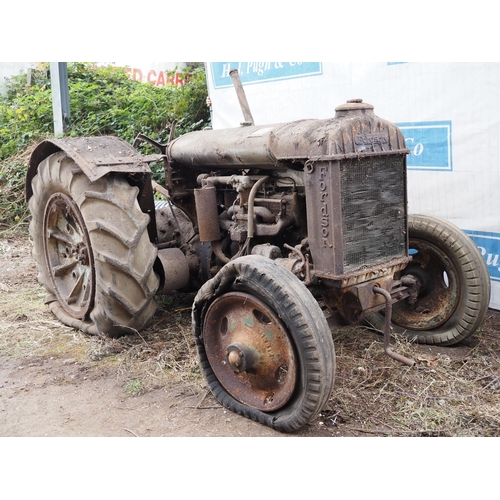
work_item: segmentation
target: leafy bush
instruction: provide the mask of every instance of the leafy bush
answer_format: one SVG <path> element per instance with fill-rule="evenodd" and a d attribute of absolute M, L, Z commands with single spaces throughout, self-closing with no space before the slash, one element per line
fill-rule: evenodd
<path fill-rule="evenodd" d="M 116 135 L 131 143 L 139 132 L 159 142 L 167 142 L 172 122 L 176 121 L 176 136 L 205 127 L 209 124 L 210 116 L 206 103 L 207 89 L 203 64 L 195 63 L 183 72 L 187 83 L 183 86 L 157 87 L 130 79 L 123 68 L 97 66 L 90 63 L 68 63 L 68 77 L 71 121 L 65 135 L 74 136 Z M 4 230 L 26 219 L 27 210 L 23 200 L 25 171 L 29 156 L 26 152 L 32 149 L 35 143 L 53 135 L 52 93 L 49 66 L 47 62 L 41 69 L 32 72 L 31 82 L 28 86 L 26 74 L 16 76 L 7 81 L 4 95 L 0 95 L 0 230 Z"/>

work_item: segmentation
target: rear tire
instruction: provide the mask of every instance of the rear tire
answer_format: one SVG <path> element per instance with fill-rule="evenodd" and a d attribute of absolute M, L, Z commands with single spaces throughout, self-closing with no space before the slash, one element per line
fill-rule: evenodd
<path fill-rule="evenodd" d="M 158 249 L 150 242 L 147 229 L 150 217 L 141 211 L 137 199 L 139 189 L 129 184 L 123 175 L 112 173 L 92 182 L 63 151 L 50 156 L 40 163 L 37 174 L 32 181 L 33 194 L 28 203 L 32 217 L 29 230 L 33 241 L 33 256 L 37 263 L 39 281 L 47 291 L 46 303 L 61 322 L 91 334 L 117 336 L 143 329 L 156 311 L 155 295 L 159 281 L 153 270 Z"/>
<path fill-rule="evenodd" d="M 393 309 L 392 324 L 394 332 L 405 336 L 409 339 L 418 343 L 449 346 L 459 343 L 473 334 L 482 323 L 489 306 L 490 294 L 490 278 L 486 264 L 477 247 L 465 233 L 450 222 L 437 217 L 422 215 L 409 215 L 409 246 L 413 260 L 400 275 L 411 274 L 417 277 L 422 284 L 416 303 L 412 305 L 406 300 L 394 304 Z M 369 316 L 366 321 L 378 330 L 383 332 L 384 318 L 382 314 L 378 313 Z"/>

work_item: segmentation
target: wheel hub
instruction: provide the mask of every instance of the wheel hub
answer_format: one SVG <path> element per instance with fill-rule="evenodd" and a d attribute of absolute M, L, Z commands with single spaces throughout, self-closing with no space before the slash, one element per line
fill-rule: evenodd
<path fill-rule="evenodd" d="M 258 351 L 251 346 L 244 345 L 239 343 L 235 343 L 228 346 L 226 352 L 226 359 L 230 367 L 237 373 L 248 371 L 256 366 L 260 360 L 260 355 Z"/>
<path fill-rule="evenodd" d="M 407 300 L 394 304 L 393 308 L 392 321 L 398 326 L 412 330 L 429 330 L 434 329 L 445 323 L 454 314 L 460 299 L 460 288 L 457 270 L 446 254 L 436 246 L 428 242 L 417 240 L 410 240 L 410 248 L 415 250 L 412 263 L 407 268 L 407 272 L 416 276 L 422 286 L 416 301 L 412 303 Z"/>
<path fill-rule="evenodd" d="M 95 284 L 94 279 L 93 262 L 90 242 L 83 218 L 76 204 L 70 197 L 63 193 L 55 193 L 48 200 L 44 215 L 44 241 L 44 251 L 49 277 L 56 296 L 62 308 L 72 317 L 82 319 L 89 313 L 93 305 L 94 291 Z"/>
<path fill-rule="evenodd" d="M 239 292 L 230 292 L 216 299 L 209 307 L 203 323 L 203 339 L 207 356 L 215 375 L 226 390 L 236 399 L 245 405 L 265 411 L 273 411 L 283 406 L 292 396 L 297 380 L 297 373 L 294 349 L 283 323 L 269 307 L 257 298 L 248 294 Z"/>

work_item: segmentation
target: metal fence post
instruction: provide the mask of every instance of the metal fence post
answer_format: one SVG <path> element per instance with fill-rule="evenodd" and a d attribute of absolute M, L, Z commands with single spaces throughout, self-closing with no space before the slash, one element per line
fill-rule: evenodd
<path fill-rule="evenodd" d="M 69 97 L 68 82 L 67 63 L 63 62 L 50 62 L 52 93 L 53 107 L 54 127 L 54 132 L 56 136 L 62 135 L 65 131 L 70 121 L 70 110 Z"/>

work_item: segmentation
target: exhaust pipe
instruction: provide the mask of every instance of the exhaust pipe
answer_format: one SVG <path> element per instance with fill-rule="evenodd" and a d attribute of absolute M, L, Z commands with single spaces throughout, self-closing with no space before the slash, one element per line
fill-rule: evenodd
<path fill-rule="evenodd" d="M 238 69 L 232 69 L 229 73 L 236 91 L 240 106 L 242 110 L 245 121 L 240 125 L 247 126 L 254 125 L 254 121 L 250 110 L 242 84 L 240 79 Z"/>

